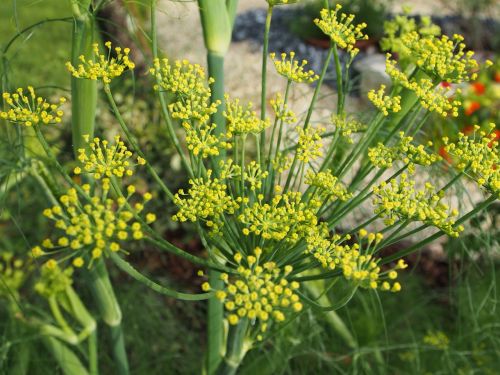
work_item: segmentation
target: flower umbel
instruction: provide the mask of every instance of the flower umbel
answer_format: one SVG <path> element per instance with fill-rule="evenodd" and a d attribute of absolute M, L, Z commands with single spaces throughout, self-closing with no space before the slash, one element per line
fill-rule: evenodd
<path fill-rule="evenodd" d="M 109 197 L 110 182 L 109 178 L 102 178 L 100 192 L 94 191 L 91 195 L 91 186 L 86 184 L 81 187 L 85 195 L 81 197 L 75 188 L 70 189 L 59 198 L 60 204 L 44 210 L 43 214 L 55 222 L 55 227 L 64 233 L 54 243 L 49 239 L 43 240 L 42 245 L 47 251 L 42 251 L 38 246 L 33 249 L 33 254 L 46 255 L 59 254 L 63 250 L 68 251 L 75 267 L 82 267 L 87 258 L 95 259 L 99 258 L 108 251 L 115 252 L 122 250 L 121 241 L 130 240 L 141 240 L 144 236 L 142 222 L 136 219 L 144 209 L 144 204 L 151 199 L 151 193 L 145 193 L 140 200 L 134 204 L 130 202 L 135 194 L 135 186 L 129 185 L 127 189 L 127 197 L 122 196 L 116 199 Z M 147 214 L 145 222 L 155 221 L 155 214 Z"/>
<path fill-rule="evenodd" d="M 3 93 L 2 97 L 10 108 L 5 111 L 0 111 L 0 118 L 13 123 L 30 127 L 41 124 L 56 124 L 62 121 L 63 111 L 58 108 L 67 100 L 63 97 L 59 98 L 59 104 L 51 103 L 41 97 L 37 96 L 33 87 L 28 86 L 26 94 L 22 88 L 18 88 L 15 93 Z"/>
<path fill-rule="evenodd" d="M 128 149 L 118 135 L 114 137 L 114 144 L 109 144 L 108 140 L 102 140 L 96 137 L 91 142 L 87 134 L 83 139 L 87 142 L 89 150 L 82 148 L 78 150 L 78 159 L 82 164 L 82 168 L 78 167 L 74 169 L 74 174 L 79 174 L 83 172 L 92 174 L 94 179 L 100 179 L 104 177 L 110 177 L 114 176 L 119 178 L 133 175 L 135 165 L 131 164 L 130 160 L 133 154 Z M 143 158 L 137 157 L 137 165 L 143 165 L 147 162 Z"/>
<path fill-rule="evenodd" d="M 223 289 L 216 291 L 216 297 L 224 304 L 229 324 L 236 325 L 240 319 L 247 318 L 256 325 L 261 333 L 266 333 L 271 323 L 279 323 L 285 321 L 290 314 L 299 312 L 304 308 L 296 291 L 301 285 L 296 281 L 289 282 L 286 278 L 293 270 L 292 266 L 287 265 L 281 269 L 273 262 L 261 262 L 262 250 L 256 247 L 253 254 L 244 258 L 241 253 L 236 253 L 234 259 L 237 264 L 236 273 L 234 277 L 224 273 L 220 275 L 225 285 Z M 210 290 L 210 285 L 207 283 L 202 286 L 206 290 Z"/>
<path fill-rule="evenodd" d="M 83 78 L 93 80 L 102 80 L 105 84 L 109 84 L 111 80 L 122 75 L 127 69 L 132 70 L 135 68 L 135 64 L 129 59 L 130 48 L 115 47 L 114 50 L 115 57 L 112 57 L 113 51 L 111 42 L 107 41 L 105 44 L 106 49 L 108 50 L 108 54 L 100 54 L 98 42 L 93 44 L 93 54 L 92 58 L 86 59 L 84 55 L 79 56 L 80 63 L 76 68 L 69 62 L 66 63 L 66 67 L 73 76 L 77 78 Z"/>
<path fill-rule="evenodd" d="M 338 13 L 342 7 L 339 3 L 334 9 L 330 10 L 326 9 L 322 9 L 320 13 L 321 19 L 315 19 L 314 21 L 317 26 L 321 29 L 323 33 L 330 37 L 332 42 L 342 49 L 346 49 L 353 56 L 357 54 L 358 49 L 354 47 L 357 40 L 365 40 L 369 37 L 363 33 L 363 29 L 365 29 L 367 25 L 363 23 L 355 25 L 353 23 L 355 16 L 351 14 Z"/>
<path fill-rule="evenodd" d="M 276 59 L 275 53 L 271 53 L 270 57 L 273 61 L 277 72 L 288 80 L 299 83 L 311 83 L 320 78 L 313 70 L 305 70 L 304 67 L 308 64 L 307 60 L 302 60 L 300 64 L 298 60 L 295 59 L 295 52 L 290 52 L 289 56 L 285 53 L 281 53 L 281 60 Z"/>

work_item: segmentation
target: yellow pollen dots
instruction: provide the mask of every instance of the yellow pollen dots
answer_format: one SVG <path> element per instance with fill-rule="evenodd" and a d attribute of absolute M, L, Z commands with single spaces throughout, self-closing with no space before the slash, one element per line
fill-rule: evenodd
<path fill-rule="evenodd" d="M 220 218 L 224 213 L 233 214 L 240 205 L 227 193 L 227 187 L 225 183 L 217 178 L 211 179 L 212 170 L 207 170 L 207 179 L 200 178 L 192 179 L 188 182 L 191 186 L 187 194 L 181 189 L 177 193 L 174 198 L 174 203 L 179 209 L 177 213 L 171 218 L 175 221 L 183 222 L 188 221 L 195 222 L 199 220 L 204 220 L 209 227 L 213 227 L 216 232 L 220 224 Z"/>
<path fill-rule="evenodd" d="M 329 171 L 315 173 L 309 170 L 306 174 L 306 184 L 319 188 L 320 192 L 320 196 L 324 199 L 329 201 L 333 201 L 338 199 L 344 201 L 352 197 L 352 193 L 349 193 L 344 185 L 340 182 L 336 176 L 335 176 Z"/>
<path fill-rule="evenodd" d="M 454 159 L 454 166 L 459 170 L 463 171 L 468 168 L 467 175 L 473 179 L 480 185 L 486 188 L 496 195 L 500 197 L 500 161 L 499 142 L 495 138 L 495 134 L 490 132 L 489 134 L 483 131 L 479 131 L 480 127 L 476 125 L 474 128 L 474 134 L 469 137 L 459 132 L 457 143 L 449 143 L 448 139 L 444 137 L 445 149 Z M 495 125 L 490 123 L 490 131 L 495 130 Z"/>
<path fill-rule="evenodd" d="M 223 115 L 227 121 L 227 136 L 230 137 L 234 134 L 239 135 L 252 133 L 257 134 L 261 132 L 265 129 L 270 126 L 269 119 L 262 120 L 258 117 L 256 112 L 252 110 L 253 104 L 249 103 L 245 106 L 240 105 L 239 99 L 230 99 L 228 95 L 225 95 L 226 107 Z"/>
<path fill-rule="evenodd" d="M 214 80 L 206 78 L 205 72 L 201 66 L 197 64 L 191 64 L 188 60 L 176 61 L 171 65 L 168 59 L 155 59 L 150 72 L 156 79 L 158 83 L 154 88 L 169 93 L 174 97 L 173 103 L 168 106 L 173 118 L 184 120 L 195 120 L 201 122 L 208 122 L 211 115 L 215 113 L 220 102 L 214 103 L 210 103 L 211 91 L 208 85 L 214 82 Z"/>
<path fill-rule="evenodd" d="M 262 181 L 268 176 L 268 171 L 262 171 L 259 164 L 257 164 L 254 160 L 247 165 L 243 174 L 243 178 L 246 183 L 248 183 L 250 190 L 253 191 L 261 189 L 262 185 Z"/>
<path fill-rule="evenodd" d="M 54 227 L 64 233 L 53 242 L 47 238 L 41 245 L 46 251 L 36 248 L 32 250 L 33 254 L 52 256 L 52 251 L 58 254 L 63 250 L 65 255 L 69 253 L 70 257 L 75 257 L 72 264 L 76 267 L 82 267 L 85 259 L 94 259 L 99 258 L 107 252 L 116 252 L 122 250 L 120 242 L 127 240 L 138 240 L 143 238 L 143 225 L 140 221 L 136 221 L 136 216 L 140 215 L 144 209 L 144 203 L 151 199 L 145 193 L 141 200 L 131 203 L 134 199 L 135 189 L 132 185 L 127 188 L 127 197 L 121 197 L 114 199 L 108 197 L 110 182 L 108 178 L 103 178 L 101 191 L 90 196 L 80 197 L 74 188 L 69 189 L 66 193 L 59 198 L 60 204 L 44 210 L 43 215 L 55 222 Z M 149 224 L 155 220 L 154 214 L 146 214 L 146 220 Z M 82 189 L 86 194 L 90 194 L 90 185 L 83 185 Z"/>
<path fill-rule="evenodd" d="M 400 104 L 401 100 L 401 96 L 389 96 L 385 95 L 386 86 L 382 84 L 378 91 L 372 90 L 368 92 L 368 98 L 374 105 L 376 107 L 385 115 L 383 116 L 388 116 L 389 112 L 396 113 L 402 109 Z"/>
<path fill-rule="evenodd" d="M 344 116 L 340 116 L 333 114 L 330 119 L 331 124 L 335 126 L 337 132 L 339 132 L 339 135 L 345 138 L 346 142 L 352 144 L 353 140 L 351 136 L 354 133 L 363 132 L 367 129 L 366 125 L 355 119 L 349 119 Z"/>
<path fill-rule="evenodd" d="M 297 149 L 297 158 L 306 164 L 315 159 L 324 155 L 321 149 L 323 145 L 321 136 L 325 129 L 321 127 L 316 129 L 311 127 L 304 130 L 302 127 L 297 127 L 296 130 L 299 136 L 298 140 Z"/>
<path fill-rule="evenodd" d="M 295 58 L 295 52 L 290 52 L 289 56 L 285 53 L 281 53 L 281 60 L 276 59 L 275 53 L 271 53 L 270 56 L 274 63 L 275 68 L 278 73 L 284 77 L 289 81 L 300 83 L 311 83 L 320 78 L 314 71 L 310 70 L 305 70 L 304 68 L 307 64 L 307 60 L 302 60 L 300 64 Z"/>
<path fill-rule="evenodd" d="M 275 98 L 270 100 L 271 106 L 275 114 L 276 119 L 280 120 L 287 124 L 292 124 L 298 122 L 295 114 L 288 106 L 284 101 L 284 100 L 279 92 Z"/>
<path fill-rule="evenodd" d="M 301 311 L 303 306 L 296 291 L 301 285 L 296 281 L 289 282 L 286 278 L 294 269 L 288 265 L 281 269 L 273 262 L 260 263 L 260 257 L 263 251 L 259 248 L 255 248 L 254 254 L 246 257 L 239 253 L 234 256 L 237 266 L 235 275 L 231 277 L 227 274 L 222 274 L 221 278 L 224 282 L 224 288 L 216 291 L 216 297 L 224 304 L 229 324 L 235 325 L 243 318 L 248 318 L 262 334 L 267 331 L 271 323 L 280 323 L 286 320 L 290 315 Z M 207 282 L 204 286 L 204 290 L 211 290 Z"/>
<path fill-rule="evenodd" d="M 66 63 L 66 67 L 72 75 L 77 78 L 83 78 L 93 80 L 102 80 L 105 84 L 109 84 L 111 80 L 122 75 L 126 69 L 134 70 L 135 65 L 129 58 L 130 49 L 128 48 L 115 47 L 113 52 L 111 42 L 104 43 L 108 53 L 104 55 L 99 53 L 99 45 L 96 43 L 93 44 L 93 56 L 88 59 L 83 56 L 79 56 L 80 63 L 75 67 L 69 62 Z M 111 57 L 113 53 L 115 56 Z"/>
<path fill-rule="evenodd" d="M 402 269 L 407 266 L 401 260 L 395 268 L 387 272 L 383 272 L 378 265 L 379 259 L 373 258 L 373 253 L 383 238 L 382 234 L 378 233 L 369 233 L 363 229 L 359 231 L 357 242 L 351 245 L 344 243 L 351 239 L 351 235 L 341 236 L 337 234 L 331 236 L 326 225 L 319 225 L 311 229 L 306 239 L 307 246 L 305 253 L 310 254 L 319 262 L 322 267 L 331 270 L 340 269 L 345 279 L 351 281 L 356 285 L 362 288 L 388 290 L 395 292 L 402 288 L 398 282 L 389 283 L 393 280 L 397 278 L 397 269 Z"/>
<path fill-rule="evenodd" d="M 461 226 L 456 226 L 453 218 L 459 214 L 456 210 L 452 210 L 445 204 L 441 202 L 443 194 L 440 192 L 436 193 L 434 188 L 430 183 L 426 183 L 423 190 L 415 190 L 415 181 L 408 180 L 408 174 L 402 174 L 400 180 L 393 179 L 388 183 L 383 182 L 372 189 L 375 195 L 373 202 L 375 206 L 375 213 L 385 218 L 384 222 L 387 226 L 395 223 L 397 219 L 412 221 L 420 221 L 426 224 L 434 226 L 440 229 L 451 237 L 458 237 L 459 233 L 465 229 Z"/>
<path fill-rule="evenodd" d="M 30 263 L 18 258 L 11 251 L 0 250 L 0 297 L 10 297 L 19 290 L 28 276 L 31 267 Z"/>
<path fill-rule="evenodd" d="M 61 96 L 57 104 L 48 102 L 45 98 L 37 96 L 33 87 L 28 86 L 26 94 L 22 88 L 18 88 L 15 93 L 3 93 L 2 97 L 8 106 L 5 111 L 0 111 L 0 118 L 19 125 L 29 126 L 35 126 L 41 124 L 56 124 L 62 121 L 63 111 L 58 108 L 67 100 Z"/>
<path fill-rule="evenodd" d="M 411 32 L 402 37 L 403 44 L 408 48 L 412 61 L 416 64 L 418 68 L 425 72 L 431 77 L 438 80 L 440 82 L 444 81 L 452 83 L 459 83 L 476 78 L 470 73 L 479 66 L 477 62 L 473 57 L 475 52 L 471 51 L 464 52 L 466 47 L 463 41 L 463 37 L 456 34 L 451 38 L 445 35 L 440 38 L 432 36 L 424 37 L 420 37 L 417 32 Z"/>
<path fill-rule="evenodd" d="M 408 78 L 397 66 L 396 61 L 392 60 L 388 53 L 386 61 L 386 71 L 394 83 L 414 92 L 418 98 L 422 106 L 433 113 L 434 111 L 443 117 L 446 117 L 451 114 L 454 118 L 458 116 L 458 110 L 462 103 L 457 99 L 453 99 L 450 95 L 451 87 L 436 87 L 436 84 L 430 78 Z M 459 88 L 456 92 L 460 93 Z"/>
<path fill-rule="evenodd" d="M 293 243 L 304 237 L 310 227 L 317 224 L 317 219 L 315 212 L 321 204 L 318 200 L 313 199 L 307 204 L 301 201 L 302 195 L 298 192 L 288 192 L 288 193 L 275 195 L 270 203 L 263 202 L 264 197 L 260 193 L 257 197 L 257 202 L 250 206 L 245 208 L 238 218 L 238 221 L 244 225 L 243 234 L 248 235 L 253 234 L 267 240 L 281 241 L 282 240 Z"/>
<path fill-rule="evenodd" d="M 412 143 L 414 137 L 406 137 L 403 132 L 399 132 L 400 140 L 393 146 L 385 146 L 384 144 L 380 143 L 375 147 L 369 149 L 368 156 L 372 164 L 380 168 L 388 168 L 392 167 L 394 161 L 400 160 L 408 164 L 408 166 L 410 173 L 414 173 L 414 164 L 428 166 L 442 159 L 439 155 L 431 154 L 426 151 L 424 145 L 419 145 L 417 146 Z M 428 146 L 432 146 L 432 142 L 428 142 Z"/>
<path fill-rule="evenodd" d="M 367 25 L 363 23 L 355 25 L 353 23 L 355 16 L 351 14 L 338 13 L 342 7 L 339 3 L 334 9 L 330 10 L 326 9 L 322 9 L 320 13 L 321 19 L 315 19 L 314 23 L 321 29 L 323 33 L 330 37 L 331 41 L 339 47 L 339 48 L 347 50 L 353 56 L 357 55 L 358 49 L 353 47 L 357 40 L 367 40 L 368 36 L 363 33 L 363 29 L 365 29 Z"/>
<path fill-rule="evenodd" d="M 130 162 L 132 156 L 132 152 L 128 150 L 123 141 L 121 141 L 119 136 L 115 136 L 113 145 L 106 140 L 102 140 L 96 137 L 90 142 L 88 134 L 84 138 L 89 147 L 89 150 L 82 148 L 78 150 L 78 159 L 82 164 L 82 168 L 78 167 L 74 169 L 74 174 L 79 174 L 83 172 L 92 174 L 93 178 L 98 179 L 115 176 L 118 177 L 131 176 L 134 172 L 133 168 L 135 165 Z M 137 157 L 137 165 L 144 165 L 146 162 L 142 157 Z"/>
<path fill-rule="evenodd" d="M 221 149 L 229 149 L 233 146 L 231 144 L 222 140 L 222 137 L 214 135 L 213 133 L 216 127 L 215 124 L 202 123 L 194 126 L 187 122 L 183 122 L 182 125 L 186 133 L 185 140 L 188 148 L 194 156 L 200 156 L 204 159 L 210 156 L 215 156 L 219 155 Z"/>

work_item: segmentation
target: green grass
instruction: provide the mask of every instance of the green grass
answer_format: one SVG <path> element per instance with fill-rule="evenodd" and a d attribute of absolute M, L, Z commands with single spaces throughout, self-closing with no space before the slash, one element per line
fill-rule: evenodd
<path fill-rule="evenodd" d="M 66 0 L 1 0 L 0 5 L 0 48 L 2 52 L 11 39 L 24 29 L 42 21 L 46 21 L 22 34 L 10 47 L 4 57 L 4 64 L 0 64 L 0 74 L 7 73 L 10 88 L 32 85 L 36 87 L 53 85 L 67 87 L 69 86 L 69 74 L 65 74 L 64 63 L 70 58 L 71 44 L 71 22 L 52 22 L 47 20 L 71 16 L 70 2 Z"/>

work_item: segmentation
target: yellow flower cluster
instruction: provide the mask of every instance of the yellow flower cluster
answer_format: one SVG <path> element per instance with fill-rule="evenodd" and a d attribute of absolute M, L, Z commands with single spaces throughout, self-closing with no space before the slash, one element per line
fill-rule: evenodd
<path fill-rule="evenodd" d="M 300 64 L 295 58 L 295 52 L 291 51 L 288 57 L 286 53 L 281 53 L 281 60 L 277 59 L 275 53 L 271 53 L 270 57 L 273 61 L 275 68 L 278 73 L 284 77 L 289 81 L 300 83 L 311 83 L 320 78 L 313 70 L 305 70 L 304 67 L 308 64 L 307 60 L 302 60 Z"/>
<path fill-rule="evenodd" d="M 399 183 L 397 179 L 393 179 L 388 183 L 382 182 L 380 185 L 373 188 L 375 196 L 372 203 L 376 206 L 375 213 L 385 218 L 384 222 L 387 226 L 395 223 L 397 219 L 412 221 L 420 221 L 438 228 L 447 234 L 452 237 L 458 237 L 459 233 L 464 230 L 463 226 L 456 226 L 453 217 L 458 216 L 458 211 L 449 209 L 448 205 L 441 202 L 443 194 L 440 192 L 436 193 L 435 189 L 430 183 L 426 183 L 423 190 L 415 190 L 415 181 L 408 180 L 408 174 L 402 174 Z"/>
<path fill-rule="evenodd" d="M 500 196 L 500 160 L 499 143 L 496 139 L 493 133 L 488 134 L 483 131 L 478 132 L 480 127 L 476 125 L 474 135 L 469 137 L 459 132 L 457 143 L 449 143 L 448 138 L 443 138 L 445 145 L 445 150 L 452 155 L 456 162 L 455 166 L 460 170 L 464 170 L 469 167 L 467 175 L 471 176 L 478 184 L 488 189 L 494 194 Z M 496 126 L 492 123 L 489 129 L 493 130 Z"/>
<path fill-rule="evenodd" d="M 39 257 L 45 255 L 52 255 L 50 250 L 60 253 L 64 249 L 69 249 L 75 267 L 82 267 L 89 252 L 91 259 L 99 258 L 108 251 L 115 252 L 122 250 L 119 242 L 130 239 L 139 240 L 144 236 L 142 223 L 133 219 L 144 210 L 144 203 L 148 202 L 152 197 L 150 193 L 145 193 L 140 201 L 132 205 L 130 201 L 136 190 L 132 184 L 127 187 L 127 197 L 121 197 L 114 199 L 108 197 L 110 186 L 110 178 L 103 178 L 101 191 L 90 196 L 91 188 L 88 184 L 81 185 L 85 196 L 80 197 L 76 189 L 72 188 L 59 198 L 60 204 L 44 210 L 43 215 L 55 222 L 55 227 L 65 233 L 53 243 L 48 237 L 41 245 L 32 249 L 33 257 Z M 144 216 L 148 223 L 155 222 L 156 216 L 152 213 L 148 213 Z"/>
<path fill-rule="evenodd" d="M 426 335 L 423 338 L 423 343 L 434 347 L 441 350 L 445 350 L 448 349 L 449 345 L 449 339 L 445 333 L 441 331 L 428 331 Z"/>
<path fill-rule="evenodd" d="M 299 126 L 296 129 L 299 136 L 297 146 L 297 158 L 305 163 L 309 163 L 310 161 L 322 156 L 324 155 L 321 149 L 323 146 L 321 135 L 325 130 L 324 128 L 320 127 L 316 129 L 311 127 L 304 129 Z"/>
<path fill-rule="evenodd" d="M 338 199 L 344 201 L 352 197 L 352 193 L 349 193 L 344 185 L 340 182 L 338 178 L 332 174 L 330 170 L 324 172 L 320 172 L 316 173 L 312 171 L 308 171 L 306 174 L 306 178 L 305 183 L 311 186 L 314 186 L 320 189 L 320 196 L 322 200 L 329 201 L 333 201 Z"/>
<path fill-rule="evenodd" d="M 301 285 L 295 281 L 289 282 L 286 278 L 293 270 L 292 266 L 288 265 L 281 270 L 274 262 L 259 263 L 263 251 L 259 248 L 255 248 L 254 255 L 250 255 L 244 258 L 241 253 L 236 253 L 234 259 L 238 265 L 235 275 L 230 277 L 227 273 L 221 274 L 221 278 L 224 282 L 224 288 L 216 291 L 216 297 L 224 304 L 229 324 L 235 325 L 243 318 L 248 318 L 252 325 L 258 326 L 259 331 L 263 333 L 267 331 L 270 323 L 279 323 L 285 321 L 290 313 L 299 312 L 304 308 L 296 291 Z M 201 287 L 206 291 L 212 290 L 209 283 L 204 283 Z"/>
<path fill-rule="evenodd" d="M 111 80 L 122 75 L 124 71 L 128 69 L 133 70 L 136 66 L 129 58 L 130 49 L 128 48 L 114 47 L 114 53 L 116 56 L 112 57 L 113 51 L 111 42 L 107 41 L 104 46 L 108 49 L 108 54 L 99 54 L 99 47 L 97 43 L 93 43 L 93 57 L 87 60 L 83 55 L 79 56 L 80 63 L 76 68 L 69 62 L 66 63 L 66 67 L 73 76 L 77 78 L 83 78 L 93 80 L 102 80 L 105 84 L 109 84 Z"/>
<path fill-rule="evenodd" d="M 290 168 L 292 163 L 292 159 L 288 156 L 287 156 L 282 153 L 278 152 L 276 156 L 272 161 L 273 169 L 278 173 L 282 173 Z"/>
<path fill-rule="evenodd" d="M 389 96 L 385 95 L 386 86 L 382 84 L 378 91 L 372 90 L 368 91 L 368 98 L 385 116 L 389 116 L 389 111 L 395 113 L 399 112 L 401 109 L 401 96 Z"/>
<path fill-rule="evenodd" d="M 321 204 L 318 199 L 313 199 L 308 203 L 302 202 L 302 194 L 299 192 L 288 192 L 281 195 L 279 186 L 277 192 L 270 203 L 265 203 L 263 194 L 257 195 L 257 201 L 250 206 L 244 208 L 243 212 L 238 217 L 238 221 L 244 225 L 243 234 L 246 235 L 254 234 L 261 237 L 266 240 L 285 241 L 294 243 L 305 236 L 311 226 L 315 226 L 318 220 L 315 213 Z"/>
<path fill-rule="evenodd" d="M 220 160 L 219 163 L 219 173 L 220 177 L 222 180 L 229 179 L 239 179 L 241 176 L 241 167 L 235 164 L 234 163 L 232 159 L 228 159 L 226 160 Z"/>
<path fill-rule="evenodd" d="M 72 274 L 73 276 L 73 268 L 69 267 L 63 270 L 59 266 L 55 260 L 51 259 L 46 262 L 41 268 L 41 273 L 40 277 L 34 285 L 35 291 L 45 298 L 49 298 L 65 292 L 67 288 L 73 284 Z"/>
<path fill-rule="evenodd" d="M 384 51 L 391 51 L 398 54 L 400 59 L 406 59 L 411 56 L 411 52 L 404 41 L 406 35 L 413 32 L 417 32 L 422 37 L 427 37 L 438 36 L 442 33 L 440 27 L 434 24 L 429 16 L 421 16 L 419 25 L 414 18 L 410 18 L 406 15 L 397 15 L 391 20 L 384 22 L 384 32 L 385 34 L 381 41 L 381 46 Z"/>
<path fill-rule="evenodd" d="M 174 96 L 173 104 L 168 105 L 173 117 L 183 120 L 196 120 L 202 122 L 207 122 L 211 115 L 215 113 L 220 102 L 214 103 L 210 103 L 211 91 L 208 85 L 215 81 L 211 78 L 207 80 L 204 69 L 199 64 L 191 64 L 188 60 L 176 61 L 171 65 L 168 59 L 155 59 L 149 72 L 158 80 L 159 84 L 154 86 L 154 90 L 160 90 L 168 92 Z"/>
<path fill-rule="evenodd" d="M 207 226 L 213 228 L 216 232 L 221 224 L 220 219 L 224 213 L 233 214 L 238 209 L 239 205 L 227 192 L 227 187 L 223 180 L 216 178 L 211 178 L 212 171 L 208 170 L 206 179 L 200 178 L 190 179 L 189 183 L 191 186 L 186 194 L 181 188 L 174 198 L 174 203 L 179 209 L 177 213 L 171 218 L 175 221 L 183 222 L 188 221 L 195 222 L 199 220 L 204 220 Z"/>
<path fill-rule="evenodd" d="M 365 29 L 367 25 L 363 23 L 355 25 L 353 23 L 355 16 L 351 14 L 338 13 L 342 7 L 339 3 L 334 9 L 330 10 L 326 9 L 322 9 L 320 13 L 321 19 L 315 19 L 314 21 L 317 26 L 321 29 L 323 33 L 330 37 L 331 41 L 339 47 L 348 51 L 352 57 L 358 53 L 358 49 L 354 47 L 357 40 L 367 40 L 368 36 L 363 33 L 363 29 Z"/>
<path fill-rule="evenodd" d="M 288 104 L 285 104 L 283 99 L 280 93 L 278 93 L 275 98 L 270 100 L 271 106 L 275 114 L 276 119 L 280 120 L 287 124 L 292 124 L 298 122 L 295 114 L 290 108 L 289 110 Z"/>
<path fill-rule="evenodd" d="M 383 291 L 391 291 L 396 292 L 401 289 L 401 285 L 397 282 L 389 283 L 397 278 L 397 274 L 396 270 L 405 268 L 408 266 L 401 260 L 397 263 L 396 267 L 389 271 L 383 272 L 378 265 L 379 259 L 376 259 L 372 256 L 374 251 L 383 238 L 382 234 L 378 233 L 369 233 L 363 229 L 359 231 L 359 241 L 351 245 L 344 243 L 352 238 L 348 235 L 342 237 L 339 235 L 330 236 L 327 226 L 323 224 L 312 229 L 306 239 L 307 246 L 306 250 L 306 254 L 312 254 L 322 267 L 332 270 L 338 268 L 340 268 L 345 279 L 351 280 L 359 287 L 375 289 L 379 288 Z"/>
<path fill-rule="evenodd" d="M 247 134 L 251 133 L 256 134 L 260 133 L 270 125 L 269 119 L 261 120 L 255 111 L 252 110 L 253 105 L 249 102 L 246 106 L 240 105 L 239 99 L 231 100 L 227 94 L 225 96 L 225 103 L 226 107 L 223 115 L 227 121 L 227 137 L 232 137 L 233 134 L 238 135 Z"/>
<path fill-rule="evenodd" d="M 408 78 L 405 73 L 402 72 L 398 69 L 396 61 L 392 60 L 389 54 L 387 55 L 386 66 L 386 71 L 395 83 L 400 85 L 414 92 L 419 99 L 422 106 L 426 109 L 432 112 L 434 111 L 446 118 L 450 114 L 454 117 L 458 117 L 458 110 L 462 103 L 457 99 L 450 99 L 450 87 L 436 87 L 432 80 L 427 78 Z"/>
<path fill-rule="evenodd" d="M 0 297 L 6 297 L 11 296 L 19 290 L 28 276 L 29 264 L 21 259 L 15 257 L 13 253 L 9 251 L 0 251 Z"/>
<path fill-rule="evenodd" d="M 359 121 L 355 119 L 348 119 L 344 116 L 340 116 L 333 114 L 330 119 L 331 124 L 335 126 L 338 131 L 340 132 L 340 136 L 344 137 L 348 143 L 353 143 L 353 139 L 351 137 L 352 133 L 362 132 L 366 130 L 367 126 Z"/>
<path fill-rule="evenodd" d="M 102 140 L 95 136 L 91 142 L 88 135 L 84 135 L 84 139 L 88 146 L 89 150 L 82 148 L 78 150 L 78 160 L 82 163 L 82 167 L 76 167 L 73 172 L 78 175 L 83 172 L 92 174 L 93 178 L 98 179 L 115 176 L 116 177 L 130 176 L 134 174 L 133 166 L 129 161 L 132 156 L 132 154 L 117 134 L 114 139 L 114 144 L 109 144 L 108 140 Z M 142 158 L 137 156 L 137 165 L 143 165 L 147 162 Z"/>
<path fill-rule="evenodd" d="M 459 83 L 475 79 L 475 74 L 471 75 L 471 71 L 478 67 L 478 63 L 473 57 L 475 52 L 471 51 L 465 51 L 466 45 L 462 43 L 464 38 L 460 35 L 455 34 L 452 38 L 442 34 L 441 38 L 435 37 L 422 37 L 416 32 L 412 32 L 402 36 L 402 42 L 408 49 L 412 60 L 418 68 L 425 72 L 435 80 L 453 83 Z"/>
<path fill-rule="evenodd" d="M 187 134 L 185 138 L 188 150 L 195 156 L 201 155 L 204 159 L 210 156 L 216 156 L 220 154 L 220 149 L 230 149 L 232 145 L 213 134 L 216 127 L 215 124 L 204 123 L 194 126 L 187 122 L 183 122 L 182 126 Z"/>
<path fill-rule="evenodd" d="M 51 103 L 41 97 L 37 96 L 33 87 L 28 86 L 26 95 L 22 88 L 18 88 L 15 93 L 3 93 L 2 97 L 9 107 L 6 111 L 0 111 L 0 118 L 16 124 L 27 126 L 35 126 L 39 124 L 53 124 L 60 123 L 64 112 L 58 108 L 67 100 L 63 97 L 61 97 L 58 104 Z"/>
<path fill-rule="evenodd" d="M 246 167 L 243 176 L 244 181 L 248 183 L 251 191 L 260 190 L 262 186 L 262 181 L 268 176 L 268 172 L 262 170 L 259 164 L 252 160 Z"/>
<path fill-rule="evenodd" d="M 403 131 L 399 133 L 400 139 L 394 146 L 385 146 L 384 144 L 380 143 L 375 147 L 369 149 L 368 156 L 372 164 L 380 168 L 390 168 L 393 166 L 393 162 L 400 160 L 407 164 L 411 173 L 414 173 L 414 164 L 428 166 L 442 159 L 439 155 L 429 153 L 425 150 L 425 146 L 421 144 L 417 146 L 412 143 L 414 137 L 406 137 Z M 432 142 L 428 142 L 428 146 L 432 146 Z"/>

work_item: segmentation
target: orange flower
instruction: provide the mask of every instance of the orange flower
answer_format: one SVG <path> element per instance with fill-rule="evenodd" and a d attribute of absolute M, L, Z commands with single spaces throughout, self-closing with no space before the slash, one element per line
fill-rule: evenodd
<path fill-rule="evenodd" d="M 476 101 L 472 101 L 469 105 L 465 110 L 465 114 L 466 116 L 470 116 L 475 112 L 481 108 L 481 107 L 480 103 Z"/>
<path fill-rule="evenodd" d="M 467 136 L 472 134 L 473 133 L 475 129 L 473 125 L 467 125 L 462 129 L 462 133 Z"/>
<path fill-rule="evenodd" d="M 452 159 L 448 152 L 446 151 L 445 146 L 441 146 L 438 153 L 439 153 L 439 155 L 449 163 L 453 162 L 452 161 Z"/>
<path fill-rule="evenodd" d="M 484 84 L 480 82 L 475 82 L 471 84 L 471 86 L 475 94 L 479 95 L 483 95 L 485 91 L 486 88 Z"/>
<path fill-rule="evenodd" d="M 497 71 L 494 76 L 494 80 L 498 83 L 500 83 L 500 71 Z"/>
<path fill-rule="evenodd" d="M 447 88 L 451 87 L 451 83 L 446 81 L 444 81 L 440 83 L 441 87 L 446 88 Z"/>
<path fill-rule="evenodd" d="M 493 147 L 493 143 L 495 142 L 499 142 L 500 140 L 500 130 L 497 129 L 492 132 L 492 135 L 494 135 L 488 145 L 490 148 Z"/>

